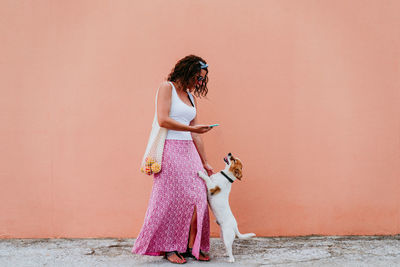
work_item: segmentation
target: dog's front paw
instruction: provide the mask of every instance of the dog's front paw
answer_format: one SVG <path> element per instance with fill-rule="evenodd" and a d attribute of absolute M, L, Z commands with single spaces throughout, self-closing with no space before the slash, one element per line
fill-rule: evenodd
<path fill-rule="evenodd" d="M 232 263 L 236 261 L 235 260 L 234 257 L 229 257 L 228 262 Z"/>

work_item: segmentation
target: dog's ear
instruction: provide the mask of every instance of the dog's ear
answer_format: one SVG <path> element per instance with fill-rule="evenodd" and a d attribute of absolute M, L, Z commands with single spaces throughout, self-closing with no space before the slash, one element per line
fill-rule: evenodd
<path fill-rule="evenodd" d="M 230 170 L 238 180 L 241 180 L 242 176 L 242 164 L 240 160 L 232 157 L 233 162 L 230 168 Z"/>
<path fill-rule="evenodd" d="M 242 173 L 241 168 L 235 168 L 234 171 L 234 176 L 239 180 L 241 180 L 242 176 Z"/>

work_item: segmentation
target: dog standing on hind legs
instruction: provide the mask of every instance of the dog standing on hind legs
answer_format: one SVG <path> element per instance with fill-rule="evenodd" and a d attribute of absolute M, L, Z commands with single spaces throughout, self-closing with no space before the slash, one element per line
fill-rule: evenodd
<path fill-rule="evenodd" d="M 255 236 L 254 233 L 241 234 L 238 229 L 237 222 L 229 206 L 229 194 L 231 190 L 231 186 L 234 181 L 242 179 L 242 163 L 239 158 L 235 158 L 230 152 L 227 157 L 224 158 L 226 165 L 224 170 L 215 174 L 208 176 L 199 170 L 198 175 L 206 182 L 208 194 L 208 199 L 211 209 L 217 220 L 217 224 L 220 226 L 221 234 L 221 238 L 226 248 L 227 254 L 229 257 L 229 262 L 234 262 L 234 258 L 232 252 L 232 246 L 236 235 L 240 239 L 247 239 Z"/>

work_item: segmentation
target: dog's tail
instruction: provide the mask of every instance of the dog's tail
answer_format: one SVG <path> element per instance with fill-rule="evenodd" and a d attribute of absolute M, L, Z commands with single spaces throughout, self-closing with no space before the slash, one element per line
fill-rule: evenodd
<path fill-rule="evenodd" d="M 234 229 L 235 231 L 236 236 L 240 239 L 246 239 L 256 236 L 254 233 L 250 233 L 242 234 L 240 233 L 238 228 L 237 225 L 236 225 Z"/>

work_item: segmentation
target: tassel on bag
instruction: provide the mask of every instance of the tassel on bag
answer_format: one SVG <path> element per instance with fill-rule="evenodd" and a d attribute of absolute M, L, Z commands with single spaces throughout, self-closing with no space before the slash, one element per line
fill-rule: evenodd
<path fill-rule="evenodd" d="M 157 107 L 158 89 L 157 91 L 155 101 L 155 113 L 152 128 L 144 156 L 143 157 L 140 169 L 144 174 L 151 175 L 157 173 L 161 171 L 162 161 L 162 155 L 163 153 L 165 140 L 167 135 L 168 129 L 159 126 L 158 122 L 157 113 Z"/>

